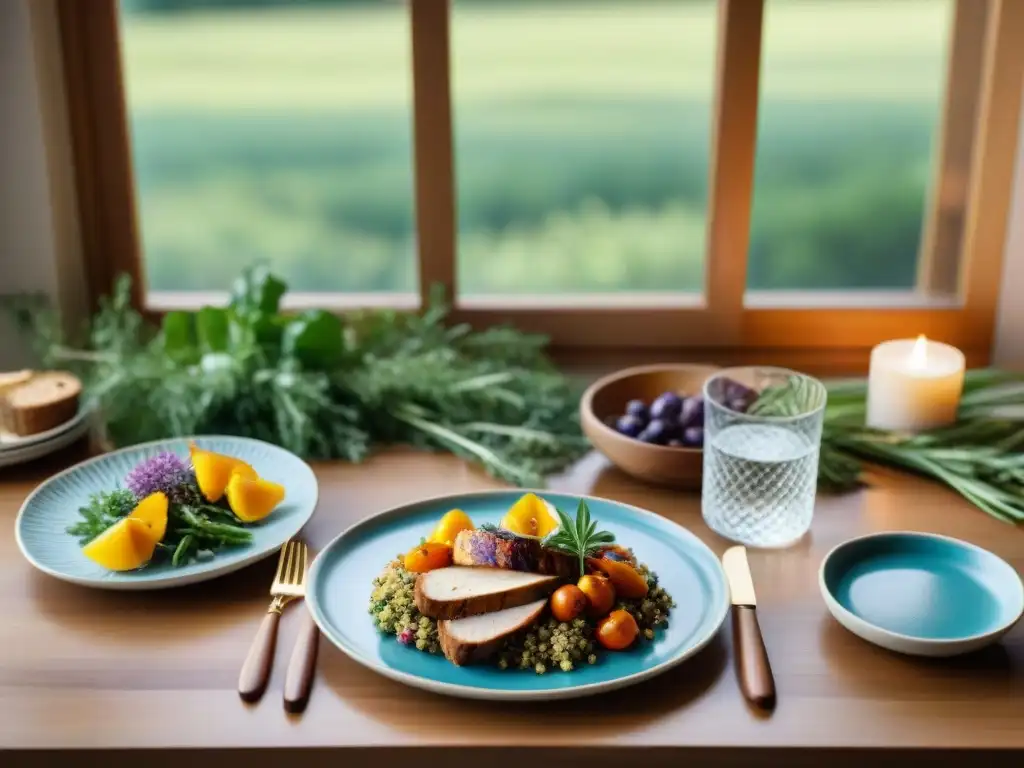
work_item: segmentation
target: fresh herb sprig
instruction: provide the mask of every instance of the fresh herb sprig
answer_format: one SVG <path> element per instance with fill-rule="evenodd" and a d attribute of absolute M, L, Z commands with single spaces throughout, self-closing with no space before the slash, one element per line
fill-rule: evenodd
<path fill-rule="evenodd" d="M 615 539 L 614 535 L 607 531 L 597 531 L 597 522 L 591 520 L 590 512 L 585 500 L 580 499 L 574 520 L 556 507 L 556 511 L 561 527 L 544 538 L 542 544 L 547 547 L 578 557 L 581 577 L 585 574 L 585 560 L 603 544 L 613 543 Z"/>
<path fill-rule="evenodd" d="M 977 369 L 966 372 L 957 424 L 916 434 L 902 434 L 866 428 L 867 385 L 865 380 L 826 381 L 827 399 L 824 415 L 818 481 L 821 488 L 841 493 L 861 485 L 864 461 L 903 469 L 941 482 L 990 515 L 1009 524 L 1024 523 L 1024 427 L 1024 377 L 995 369 Z M 791 399 L 799 394 L 794 390 L 783 387 L 765 390 L 751 411 L 766 415 L 789 415 L 800 405 Z"/>
<path fill-rule="evenodd" d="M 91 495 L 87 504 L 79 509 L 80 520 L 68 527 L 65 531 L 70 535 L 78 538 L 83 546 L 98 536 L 119 520 L 132 512 L 139 501 L 130 490 L 121 488 L 110 491 L 99 492 Z"/>

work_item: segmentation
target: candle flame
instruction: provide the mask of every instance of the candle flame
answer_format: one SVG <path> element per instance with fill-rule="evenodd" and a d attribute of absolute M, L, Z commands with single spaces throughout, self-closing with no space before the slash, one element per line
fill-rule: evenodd
<path fill-rule="evenodd" d="M 927 367 L 927 340 L 925 335 L 921 333 L 918 337 L 909 356 L 908 365 L 912 370 L 922 370 Z"/>

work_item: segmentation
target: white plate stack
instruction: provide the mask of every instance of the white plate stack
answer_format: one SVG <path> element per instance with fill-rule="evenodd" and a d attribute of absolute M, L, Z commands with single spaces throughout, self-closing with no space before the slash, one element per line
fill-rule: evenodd
<path fill-rule="evenodd" d="M 79 401 L 80 382 L 69 374 L 44 372 L 21 371 L 0 376 L 0 467 L 20 464 L 52 453 L 73 443 L 86 434 L 89 428 L 88 408 Z M 21 387 L 24 391 L 16 393 L 15 389 Z"/>

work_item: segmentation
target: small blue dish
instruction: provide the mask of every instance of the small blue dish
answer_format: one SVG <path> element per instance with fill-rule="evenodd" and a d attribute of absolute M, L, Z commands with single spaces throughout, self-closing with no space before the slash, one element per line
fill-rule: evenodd
<path fill-rule="evenodd" d="M 865 640 L 901 653 L 935 657 L 950 656 L 973 651 L 1000 639 L 1024 614 L 1024 585 L 1013 567 L 987 550 L 962 541 L 933 534 L 898 532 L 874 534 L 854 539 L 835 547 L 825 558 L 819 572 L 819 586 L 830 612 L 842 625 Z"/>

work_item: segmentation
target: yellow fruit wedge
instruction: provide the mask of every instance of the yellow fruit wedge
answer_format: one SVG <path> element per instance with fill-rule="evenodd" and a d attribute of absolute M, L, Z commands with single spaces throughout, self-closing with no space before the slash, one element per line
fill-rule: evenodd
<path fill-rule="evenodd" d="M 255 470 L 248 464 L 236 458 L 199 448 L 196 444 L 192 443 L 190 447 L 190 455 L 198 486 L 208 502 L 215 502 L 221 499 L 233 473 L 237 471 L 253 478 L 257 477 Z"/>
<path fill-rule="evenodd" d="M 126 517 L 113 525 L 84 547 L 82 551 L 87 557 L 106 569 L 114 571 L 125 571 L 137 569 L 146 564 L 151 558 L 155 550 L 156 542 L 153 538 L 150 526 L 140 518 Z"/>
<path fill-rule="evenodd" d="M 558 519 L 549 509 L 546 503 L 535 494 L 527 493 L 517 500 L 502 519 L 500 523 L 500 527 L 516 534 L 535 537 L 544 537 L 559 527 Z"/>
<path fill-rule="evenodd" d="M 432 533 L 428 541 L 452 546 L 458 533 L 463 530 L 474 530 L 474 526 L 468 515 L 460 509 L 452 509 L 443 516 Z"/>
<path fill-rule="evenodd" d="M 285 490 L 282 485 L 258 478 L 247 477 L 242 473 L 236 473 L 231 476 L 226 489 L 228 504 L 235 515 L 241 520 L 247 522 L 254 522 L 265 518 L 285 498 Z"/>
<path fill-rule="evenodd" d="M 162 540 L 165 534 L 168 520 L 168 498 L 164 493 L 158 491 L 146 497 L 140 501 L 128 517 L 134 519 L 140 520 L 147 525 L 149 534 L 153 541 L 154 545 Z"/>

